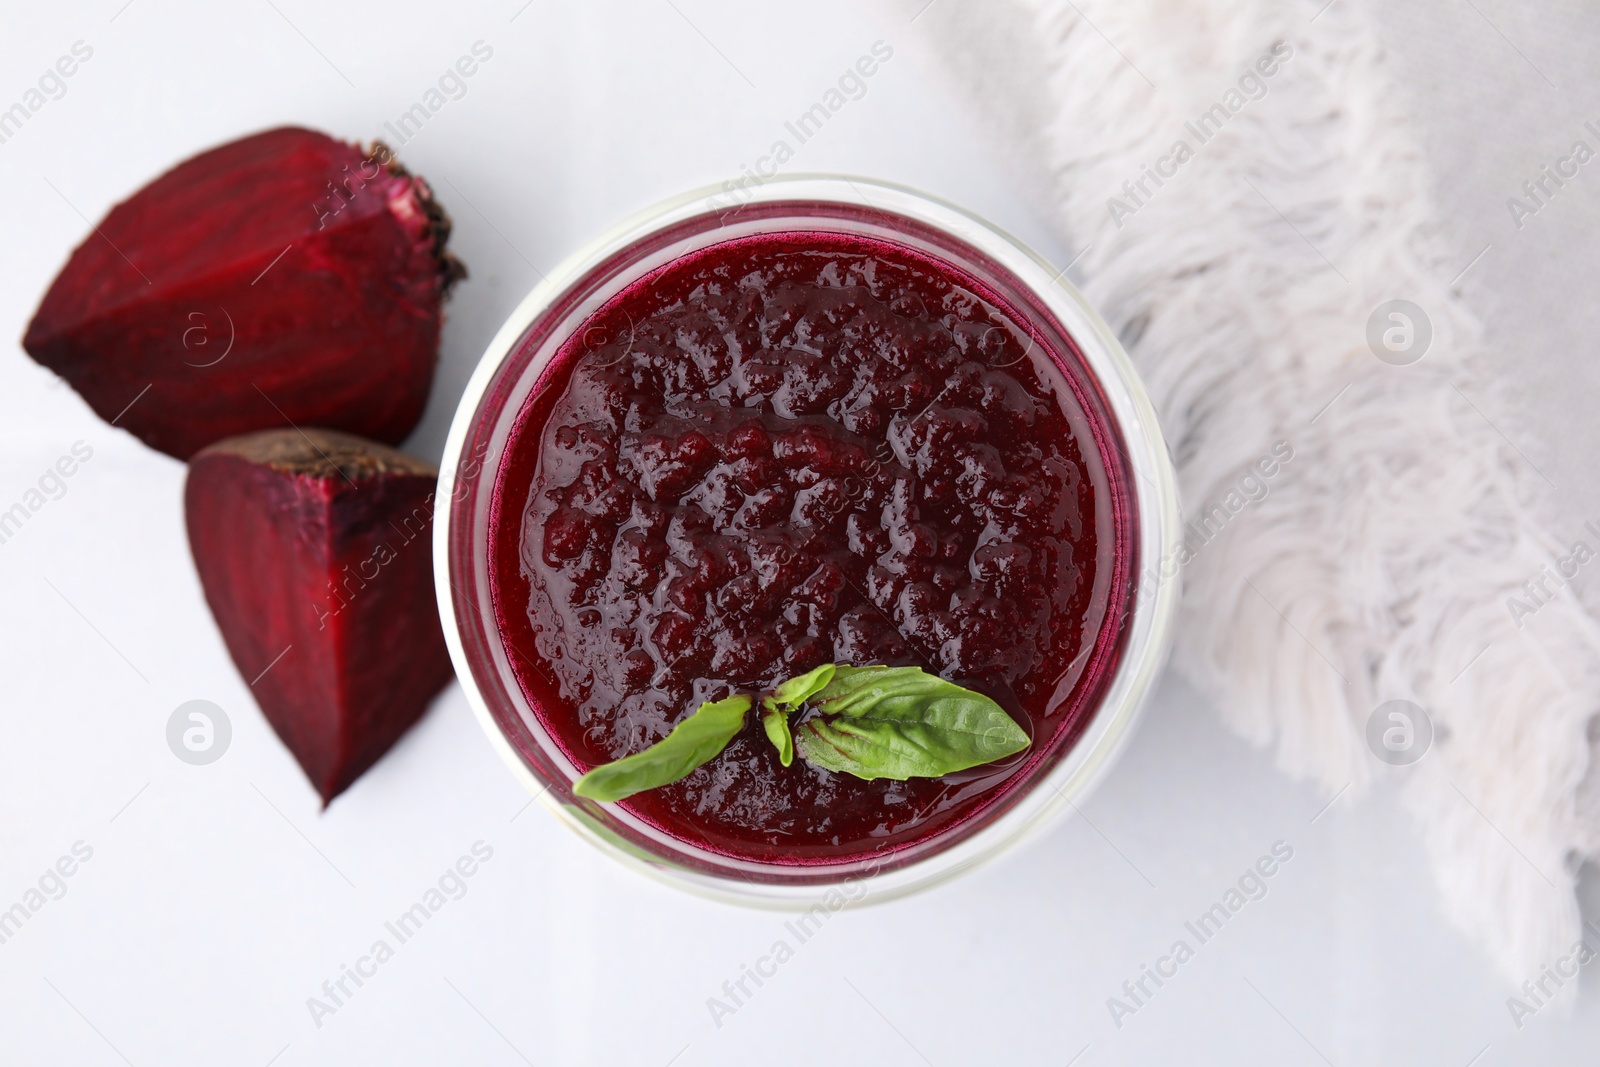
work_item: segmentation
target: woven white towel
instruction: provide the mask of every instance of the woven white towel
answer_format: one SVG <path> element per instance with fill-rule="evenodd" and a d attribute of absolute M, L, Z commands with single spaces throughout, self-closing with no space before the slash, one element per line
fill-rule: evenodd
<path fill-rule="evenodd" d="M 1074 272 L 1128 347 L 1151 391 L 1177 464 L 1191 537 L 1176 663 L 1251 741 L 1273 745 L 1284 770 L 1351 797 L 1378 773 L 1401 774 L 1450 919 L 1482 944 L 1507 977 L 1520 982 L 1567 953 L 1580 935 L 1574 872 L 1600 849 L 1600 775 L 1590 773 L 1600 699 L 1600 626 L 1548 577 L 1574 549 L 1539 526 L 1528 505 L 1544 483 L 1495 428 L 1500 390 L 1477 366 L 1483 331 L 1449 287 L 1458 265 L 1442 261 L 1427 166 L 1396 90 L 1394 73 L 1360 0 L 1237 0 L 939 0 L 915 19 L 1079 258 Z M 1401 698 L 1426 708 L 1436 738 L 1422 761 L 1397 771 L 1380 764 L 1367 742 L 1368 719 L 1380 704 Z M 1253 466 L 1292 449 L 1269 479 Z M 1600 536 L 1585 531 L 1583 553 L 1600 550 Z"/>

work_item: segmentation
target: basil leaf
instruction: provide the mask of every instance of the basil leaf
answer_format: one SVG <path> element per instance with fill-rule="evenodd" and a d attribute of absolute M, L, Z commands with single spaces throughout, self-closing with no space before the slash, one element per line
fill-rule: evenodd
<path fill-rule="evenodd" d="M 618 801 L 641 791 L 672 783 L 685 777 L 698 767 L 719 755 L 741 728 L 752 701 L 748 695 L 736 695 L 719 701 L 703 703 L 692 715 L 678 723 L 666 737 L 643 751 L 595 768 L 584 775 L 574 784 L 573 790 L 577 795 L 600 801 Z"/>
<path fill-rule="evenodd" d="M 984 764 L 1027 749 L 1031 739 L 994 700 L 913 667 L 839 667 L 827 685 L 812 698 L 822 714 L 801 724 L 794 741 L 802 756 L 815 766 L 869 780 L 883 778 L 935 777 Z"/>
<path fill-rule="evenodd" d="M 786 768 L 792 764 L 794 755 L 794 744 L 786 710 L 776 707 L 769 697 L 763 704 L 766 709 L 762 722 L 767 737 L 778 750 L 781 765 Z"/>
<path fill-rule="evenodd" d="M 825 688 L 833 679 L 839 668 L 832 664 L 825 664 L 780 684 L 769 699 L 770 703 L 782 706 L 784 711 L 792 711 L 812 696 Z M 764 706 L 770 706 L 768 701 L 764 701 Z"/>
<path fill-rule="evenodd" d="M 810 671 L 781 683 L 773 693 L 762 700 L 764 732 L 778 751 L 781 765 L 786 768 L 792 764 L 794 753 L 793 738 L 788 719 L 789 714 L 800 707 L 809 698 L 826 687 L 834 677 L 837 667 L 832 664 L 824 664 Z"/>

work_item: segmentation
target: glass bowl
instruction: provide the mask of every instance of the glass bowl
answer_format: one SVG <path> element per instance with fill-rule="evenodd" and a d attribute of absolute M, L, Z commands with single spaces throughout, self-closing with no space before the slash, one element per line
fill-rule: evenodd
<path fill-rule="evenodd" d="M 857 178 L 819 175 L 782 178 L 731 191 L 704 189 L 672 199 L 629 219 L 570 256 L 526 297 L 496 335 L 466 387 L 445 446 L 436 504 L 434 536 L 436 588 L 446 637 L 461 684 L 485 732 L 523 784 L 568 825 L 605 853 L 677 886 L 740 904 L 800 908 L 889 899 L 941 882 L 991 857 L 1080 802 L 1122 750 L 1165 661 L 1177 594 L 1175 559 L 1180 528 L 1174 474 L 1152 407 L 1129 359 L 1106 324 L 1058 271 L 1015 239 L 963 210 L 903 187 Z M 757 862 L 712 852 L 671 837 L 618 806 L 576 797 L 570 788 L 580 774 L 544 730 L 510 665 L 494 609 L 489 572 L 491 506 L 505 443 L 526 400 L 544 382 L 552 357 L 603 303 L 651 271 L 691 251 L 754 233 L 797 231 L 852 234 L 895 243 L 949 263 L 1003 298 L 1112 432 L 1096 441 L 1119 451 L 1134 556 L 1126 577 L 1132 584 L 1114 665 L 1075 741 L 1026 773 L 1028 778 L 978 814 L 938 834 L 883 855 L 801 866 Z"/>

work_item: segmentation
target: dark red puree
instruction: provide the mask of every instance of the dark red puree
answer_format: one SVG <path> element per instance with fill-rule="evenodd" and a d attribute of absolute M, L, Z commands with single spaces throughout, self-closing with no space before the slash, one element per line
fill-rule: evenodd
<path fill-rule="evenodd" d="M 614 297 L 566 344 L 512 432 L 492 520 L 497 612 L 520 682 L 549 734 L 581 771 L 648 747 L 707 699 L 764 689 L 822 663 L 916 665 L 994 697 L 1030 734 L 1033 746 L 1008 760 L 939 779 L 863 781 L 796 762 L 783 769 L 755 714 L 722 755 L 681 781 L 625 800 L 626 809 L 673 837 L 729 855 L 774 863 L 816 863 L 905 846 L 956 826 L 1011 794 L 1033 768 L 1060 757 L 1085 723 L 1115 661 L 1132 568 L 1130 517 L 1120 463 L 1109 470 L 1094 436 L 1115 432 L 1085 413 L 1085 384 L 1071 382 L 998 299 L 954 267 L 900 246 L 835 234 L 782 232 L 716 245 L 673 262 Z"/>

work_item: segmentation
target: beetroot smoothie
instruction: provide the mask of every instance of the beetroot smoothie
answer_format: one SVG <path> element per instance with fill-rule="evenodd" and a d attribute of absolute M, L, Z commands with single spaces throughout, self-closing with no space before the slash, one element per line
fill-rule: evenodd
<path fill-rule="evenodd" d="M 611 299 L 565 344 L 517 419 L 498 475 L 490 521 L 490 582 L 501 636 L 521 687 L 554 742 L 583 771 L 652 746 L 704 701 L 766 689 L 822 663 L 914 665 L 995 699 L 1033 740 L 1019 755 L 943 777 L 866 781 L 797 761 L 783 768 L 754 715 L 723 753 L 682 780 L 623 800 L 623 808 L 672 837 L 731 857 L 799 866 L 894 850 L 951 830 L 1000 803 L 1070 748 L 1111 679 L 1132 605 L 1136 529 L 1128 463 L 1077 353 L 1045 351 L 1017 313 L 963 271 L 904 246 L 840 234 L 783 231 L 716 244 L 673 261 Z"/>

